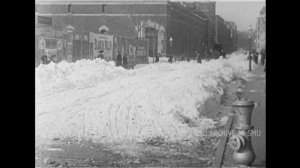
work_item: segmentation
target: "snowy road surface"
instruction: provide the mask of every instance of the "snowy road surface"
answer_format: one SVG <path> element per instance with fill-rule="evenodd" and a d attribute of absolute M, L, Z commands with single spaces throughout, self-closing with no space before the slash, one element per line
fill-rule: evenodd
<path fill-rule="evenodd" d="M 113 62 L 106 62 L 98 59 L 94 60 L 81 60 L 74 63 L 63 62 L 56 64 L 41 65 L 36 68 L 36 136 L 37 140 L 42 139 L 62 138 L 71 137 L 90 139 L 100 142 L 142 141 L 149 138 L 157 137 L 161 137 L 168 141 L 172 141 L 197 140 L 201 135 L 201 131 L 209 128 L 213 128 L 216 121 L 201 116 L 201 105 L 210 97 L 222 94 L 222 86 L 225 81 L 230 81 L 237 77 L 241 77 L 245 78 L 250 75 L 247 71 L 248 65 L 247 56 L 241 54 L 237 55 L 233 54 L 227 59 L 212 60 L 198 65 L 195 61 L 187 62 L 176 62 L 172 64 L 164 62 L 142 66 L 133 70 L 126 70 L 120 67 L 115 67 Z M 193 122 L 193 126 L 189 125 L 190 120 Z"/>

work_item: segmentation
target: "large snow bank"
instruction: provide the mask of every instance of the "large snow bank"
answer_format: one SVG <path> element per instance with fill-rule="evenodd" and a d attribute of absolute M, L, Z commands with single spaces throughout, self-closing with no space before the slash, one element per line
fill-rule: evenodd
<path fill-rule="evenodd" d="M 64 61 L 57 64 L 51 63 L 47 65 L 43 65 L 43 64 L 36 68 L 36 94 L 43 94 L 48 93 L 52 94 L 55 92 L 59 92 L 68 89 L 72 89 L 80 87 L 85 88 L 94 86 L 106 81 L 114 79 L 119 76 L 124 74 L 128 75 L 132 74 L 132 71 L 128 71 L 121 67 L 116 67 L 113 61 L 109 62 L 99 59 L 91 60 L 87 60 L 83 59 L 78 61 L 75 63 L 69 63 Z"/>
<path fill-rule="evenodd" d="M 49 138 L 58 137 L 62 138 L 71 136 L 74 137 L 89 138 L 100 142 L 107 141 L 111 142 L 129 140 L 138 141 L 142 141 L 148 138 L 159 136 L 171 141 L 196 140 L 201 136 L 201 131 L 209 128 L 213 128 L 216 123 L 212 120 L 201 116 L 201 106 L 205 100 L 212 96 L 221 95 L 223 91 L 221 87 L 225 81 L 230 81 L 236 76 L 245 77 L 248 75 L 248 63 L 245 55 L 236 55 L 232 54 L 229 59 L 223 59 L 213 60 L 199 64 L 192 62 L 158 63 L 145 66 L 132 70 L 126 70 L 121 67 L 115 67 L 113 62 L 106 62 L 98 59 L 94 60 L 83 60 L 72 63 L 63 62 L 56 64 L 42 65 L 36 68 L 36 134 L 38 138 Z"/>

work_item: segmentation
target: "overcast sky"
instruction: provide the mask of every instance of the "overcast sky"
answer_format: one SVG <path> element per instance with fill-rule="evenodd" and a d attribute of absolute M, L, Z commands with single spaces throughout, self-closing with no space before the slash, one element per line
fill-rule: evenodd
<path fill-rule="evenodd" d="M 216 14 L 221 16 L 224 20 L 229 21 L 233 21 L 237 24 L 238 30 L 247 30 L 250 25 L 251 24 L 253 28 L 254 28 L 256 24 L 256 20 L 259 15 L 260 10 L 265 6 L 265 0 L 217 0 L 216 5 Z"/>

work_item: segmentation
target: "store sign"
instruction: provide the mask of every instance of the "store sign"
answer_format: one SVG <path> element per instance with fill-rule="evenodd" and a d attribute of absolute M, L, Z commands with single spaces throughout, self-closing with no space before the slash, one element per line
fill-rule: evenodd
<path fill-rule="evenodd" d="M 112 60 L 113 52 L 113 36 L 109 35 L 96 34 L 92 34 L 93 43 L 94 57 L 97 57 L 99 53 L 100 50 L 103 50 L 103 54 L 106 60 Z"/>

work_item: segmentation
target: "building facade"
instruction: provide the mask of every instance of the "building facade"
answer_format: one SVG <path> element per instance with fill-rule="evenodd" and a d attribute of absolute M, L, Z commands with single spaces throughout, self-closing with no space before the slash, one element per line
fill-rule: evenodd
<path fill-rule="evenodd" d="M 147 55 L 151 57 L 158 55 L 167 56 L 194 56 L 196 51 L 203 55 L 205 49 L 213 48 L 215 43 L 219 41 L 223 43 L 228 53 L 234 50 L 233 45 L 237 43 L 236 25 L 233 23 L 228 23 L 219 16 L 216 15 L 216 2 L 207 1 L 195 2 L 178 2 L 167 0 L 125 0 L 90 0 L 86 1 L 82 0 L 36 0 L 36 18 L 44 18 L 45 22 L 50 18 L 51 22 L 47 23 L 53 27 L 60 27 L 60 29 L 68 28 L 73 30 L 75 39 L 79 40 L 81 36 L 85 37 L 85 34 L 90 33 L 89 38 L 84 39 L 91 42 L 98 38 L 90 34 L 104 34 L 131 39 L 135 38 L 140 39 L 144 38 L 148 40 Z M 74 41 L 73 45 L 68 47 L 69 42 L 64 42 L 66 50 L 65 53 L 76 60 L 85 53 L 90 55 L 96 51 L 89 47 L 84 51 L 73 52 L 87 44 L 80 41 Z M 126 42 L 126 46 L 134 45 L 131 42 Z M 119 52 L 112 50 L 113 57 Z M 121 48 L 121 53 L 124 54 L 125 50 Z M 138 40 L 135 45 L 139 47 Z M 137 52 L 143 53 L 138 48 Z M 67 35 L 64 35 L 69 38 L 74 38 Z M 89 58 L 92 56 L 84 56 Z"/>
<path fill-rule="evenodd" d="M 176 56 L 184 55 L 189 55 L 195 51 L 202 52 L 204 43 L 205 43 L 205 19 L 189 10 L 183 3 L 175 2 L 171 2 L 168 0 L 152 0 L 138 1 L 130 0 L 126 1 L 116 0 L 103 0 L 93 1 L 67 0 L 63 1 L 53 0 L 51 1 L 43 0 L 36 1 L 37 15 L 41 17 L 51 17 L 53 25 L 58 25 L 62 27 L 70 26 L 85 31 L 96 33 L 100 33 L 101 27 L 105 27 L 108 29 L 105 33 L 118 36 L 134 38 L 138 37 L 143 38 L 147 38 L 149 41 L 149 56 L 155 56 L 159 54 L 167 56 L 172 54 Z M 172 46 L 170 40 L 171 36 L 173 40 Z"/>
<path fill-rule="evenodd" d="M 203 1 L 197 2 L 186 2 L 187 6 L 191 9 L 196 13 L 204 18 L 205 25 L 204 30 L 205 34 L 204 35 L 204 41 L 208 48 L 212 48 L 213 46 L 216 42 L 216 27 L 215 23 L 216 19 L 216 2 L 214 1 Z"/>
<path fill-rule="evenodd" d="M 216 39 L 218 43 L 222 44 L 223 48 L 226 52 L 227 53 L 231 53 L 237 50 L 237 45 L 238 41 L 237 34 L 237 27 L 235 23 L 231 21 L 225 21 L 221 16 L 217 15 L 216 16 Z"/>

